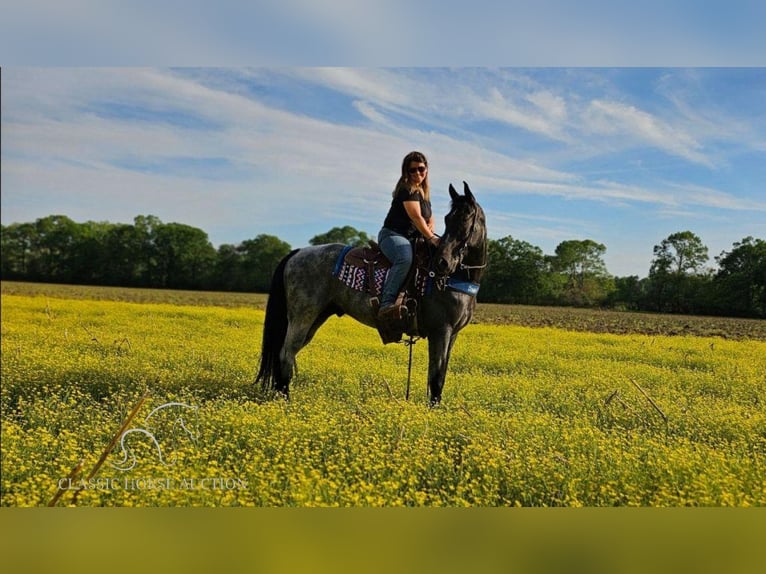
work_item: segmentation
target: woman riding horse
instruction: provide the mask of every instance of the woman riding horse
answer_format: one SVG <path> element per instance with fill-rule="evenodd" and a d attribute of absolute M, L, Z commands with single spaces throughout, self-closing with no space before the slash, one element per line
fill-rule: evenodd
<path fill-rule="evenodd" d="M 260 367 L 256 378 L 266 390 L 273 389 L 288 398 L 289 386 L 295 370 L 295 358 L 298 352 L 309 343 L 318 329 L 330 316 L 347 314 L 364 324 L 377 329 L 378 318 L 367 293 L 352 289 L 337 279 L 333 272 L 340 255 L 347 246 L 339 244 L 327 244 L 295 249 L 281 261 L 274 273 L 266 310 Z M 445 231 L 436 249 L 432 264 L 434 290 L 423 298 L 417 309 L 417 324 L 421 336 L 428 339 L 428 387 L 432 406 L 440 402 L 451 350 L 459 331 L 469 324 L 475 307 L 479 282 L 487 261 L 485 214 L 465 182 L 463 195 L 458 194 L 451 184 L 449 190 L 452 201 L 451 210 L 445 218 Z"/>
<path fill-rule="evenodd" d="M 414 151 L 406 155 L 402 163 L 401 175 L 393 192 L 393 198 L 383 226 L 378 235 L 378 242 L 381 250 L 391 263 L 391 268 L 384 283 L 380 300 L 379 316 L 384 321 L 390 316 L 397 316 L 401 313 L 395 305 L 395 300 L 412 264 L 413 252 L 411 240 L 419 234 L 433 245 L 438 245 L 439 238 L 434 232 L 434 219 L 431 208 L 427 158 L 422 153 Z"/>

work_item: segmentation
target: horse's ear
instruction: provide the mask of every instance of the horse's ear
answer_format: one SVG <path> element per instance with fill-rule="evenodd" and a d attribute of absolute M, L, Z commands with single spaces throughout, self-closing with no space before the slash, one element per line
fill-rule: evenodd
<path fill-rule="evenodd" d="M 458 193 L 455 189 L 453 185 L 450 183 L 449 188 L 449 192 L 451 197 L 453 201 L 455 201 L 460 197 Z"/>
<path fill-rule="evenodd" d="M 466 197 L 472 205 L 476 205 L 476 200 L 469 187 L 468 185 L 464 180 L 464 193 Z"/>

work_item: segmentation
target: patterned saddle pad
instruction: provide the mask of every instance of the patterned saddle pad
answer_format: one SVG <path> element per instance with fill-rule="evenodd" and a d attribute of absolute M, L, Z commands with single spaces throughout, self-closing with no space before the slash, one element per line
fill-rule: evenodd
<path fill-rule="evenodd" d="M 374 245 L 355 248 L 348 246 L 343 249 L 336 262 L 333 275 L 350 288 L 357 291 L 369 293 L 371 297 L 377 297 L 381 294 L 383 285 L 390 269 L 391 264 L 375 244 Z M 426 269 L 419 268 L 416 272 L 416 290 L 417 296 L 422 296 L 429 292 L 431 287 L 431 281 Z M 372 281 L 370 281 L 370 272 L 372 272 Z"/>

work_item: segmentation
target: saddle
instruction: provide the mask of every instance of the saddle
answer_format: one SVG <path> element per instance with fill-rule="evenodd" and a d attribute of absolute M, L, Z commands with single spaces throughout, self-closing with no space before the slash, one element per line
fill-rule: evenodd
<path fill-rule="evenodd" d="M 378 244 L 370 239 L 368 245 L 352 248 L 346 251 L 343 257 L 343 264 L 349 268 L 362 269 L 364 272 L 358 280 L 362 280 L 363 290 L 374 297 L 380 294 L 383 282 L 392 264 L 381 251 Z M 376 275 L 378 279 L 376 282 Z"/>
<path fill-rule="evenodd" d="M 349 248 L 342 253 L 336 266 L 336 277 L 353 289 L 367 293 L 370 297 L 370 304 L 377 319 L 377 328 L 384 344 L 400 341 L 404 333 L 413 336 L 418 336 L 417 317 L 417 309 L 420 299 L 430 291 L 431 285 L 429 271 L 431 256 L 431 251 L 427 242 L 421 238 L 413 241 L 413 262 L 394 305 L 397 311 L 378 318 L 379 299 L 385 279 L 391 266 L 390 262 L 383 253 L 375 241 L 370 240 L 368 245 L 354 248 Z"/>

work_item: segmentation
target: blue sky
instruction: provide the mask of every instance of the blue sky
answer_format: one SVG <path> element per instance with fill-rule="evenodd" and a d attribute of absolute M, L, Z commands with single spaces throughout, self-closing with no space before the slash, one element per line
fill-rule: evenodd
<path fill-rule="evenodd" d="M 2 222 L 29 221 L 58 212 L 78 220 L 129 222 L 140 213 L 204 228 L 214 244 L 237 243 L 261 233 L 275 234 L 296 247 L 334 226 L 351 225 L 375 235 L 384 216 L 403 154 L 417 148 L 430 156 L 435 210 L 440 215 L 447 211 L 447 185 L 468 181 L 488 213 L 490 236 L 524 239 L 551 254 L 562 240 L 590 238 L 605 243 L 607 269 L 615 275 L 647 275 L 654 246 L 673 232 L 689 229 L 700 235 L 713 257 L 747 235 L 764 238 L 766 215 L 766 105 L 766 4 L 760 0 L 506 0 L 419 0 L 256 0 L 133 0 L 5 0 L 0 21 Z"/>
<path fill-rule="evenodd" d="M 714 257 L 748 235 L 766 238 L 766 68 L 548 68 L 432 67 L 268 67 L 150 68 L 13 67 L 2 70 L 2 223 L 29 221 L 50 214 L 65 214 L 77 221 L 129 222 L 142 213 L 203 228 L 215 245 L 239 242 L 262 233 L 274 234 L 296 247 L 334 226 L 351 225 L 374 236 L 385 216 L 402 157 L 413 148 L 430 157 L 434 210 L 441 217 L 448 209 L 448 185 L 467 181 L 486 210 L 490 237 L 514 236 L 552 253 L 562 240 L 592 239 L 605 244 L 607 269 L 614 275 L 647 275 L 654 246 L 673 232 L 690 229 L 699 235 Z"/>

